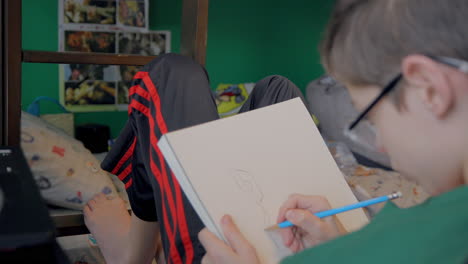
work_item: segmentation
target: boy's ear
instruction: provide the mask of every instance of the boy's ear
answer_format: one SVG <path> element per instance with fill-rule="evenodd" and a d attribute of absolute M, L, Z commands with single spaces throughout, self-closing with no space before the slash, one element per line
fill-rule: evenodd
<path fill-rule="evenodd" d="M 434 114 L 439 119 L 443 118 L 448 114 L 452 107 L 455 99 L 455 92 L 448 79 L 447 72 L 442 65 L 427 57 L 422 55 L 409 55 L 402 60 L 402 72 L 406 82 L 412 87 L 417 89 L 417 93 L 428 110 Z"/>

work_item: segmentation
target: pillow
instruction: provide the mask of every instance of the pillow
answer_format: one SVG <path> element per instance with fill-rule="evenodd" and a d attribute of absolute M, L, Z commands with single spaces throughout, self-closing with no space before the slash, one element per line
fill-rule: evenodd
<path fill-rule="evenodd" d="M 326 75 L 309 83 L 306 89 L 306 95 L 309 110 L 317 117 L 320 122 L 320 129 L 322 136 L 328 140 L 342 142 L 346 144 L 353 153 L 360 155 L 371 161 L 367 165 L 372 166 L 379 165 L 387 168 L 391 168 L 389 157 L 376 149 L 364 144 L 357 143 L 348 139 L 343 132 L 348 125 L 357 117 L 358 113 L 353 106 L 348 92 L 345 86 L 339 83 L 334 79 Z M 362 136 L 375 134 L 370 130 L 360 130 Z M 363 159 L 356 155 L 359 162 L 365 164 Z"/>
<path fill-rule="evenodd" d="M 96 194 L 100 192 L 107 194 L 117 194 L 115 187 L 112 182 L 107 173 L 100 168 L 100 162 L 85 148 L 81 142 L 68 135 L 63 131 L 54 127 L 37 117 L 22 111 L 21 124 L 21 146 L 31 169 L 33 175 L 44 199 L 50 204 L 72 209 L 82 209 L 85 204 Z"/>

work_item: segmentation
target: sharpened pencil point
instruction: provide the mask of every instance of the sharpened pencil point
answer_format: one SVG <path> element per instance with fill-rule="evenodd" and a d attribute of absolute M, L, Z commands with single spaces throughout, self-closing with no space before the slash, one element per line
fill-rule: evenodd
<path fill-rule="evenodd" d="M 271 231 L 275 230 L 280 229 L 278 225 L 275 225 L 268 227 L 263 230 L 267 231 Z"/>

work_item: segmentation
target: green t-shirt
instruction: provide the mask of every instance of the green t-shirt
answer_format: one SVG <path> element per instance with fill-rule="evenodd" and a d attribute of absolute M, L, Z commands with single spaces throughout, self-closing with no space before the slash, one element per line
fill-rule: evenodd
<path fill-rule="evenodd" d="M 423 204 L 407 209 L 401 209 L 389 202 L 375 218 L 372 222 L 360 230 L 292 256 L 285 259 L 281 264 L 294 264 L 303 263 L 318 264 L 322 263 L 333 264 L 387 264 L 403 263 L 420 264 L 468 264 L 468 186 L 463 186 L 452 191 L 430 199 Z"/>

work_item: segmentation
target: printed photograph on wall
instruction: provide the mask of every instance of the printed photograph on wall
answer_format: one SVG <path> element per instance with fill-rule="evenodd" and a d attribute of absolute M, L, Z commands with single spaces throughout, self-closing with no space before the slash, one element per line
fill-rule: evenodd
<path fill-rule="evenodd" d="M 59 18 L 59 50 L 69 52 L 81 52 L 154 56 L 170 52 L 171 36 L 170 31 L 149 31 L 149 0 L 57 0 L 59 4 L 58 14 Z M 133 76 L 142 68 L 135 66 L 93 65 L 73 64 L 62 64 L 59 68 L 60 80 L 59 91 L 61 103 L 65 105 L 67 109 L 73 112 L 83 112 L 127 110 Z"/>
<path fill-rule="evenodd" d="M 118 34 L 118 53 L 124 54 L 128 54 L 148 56 L 155 56 L 166 53 L 170 52 L 170 33 L 167 31 L 152 31 L 154 32 L 146 33 L 122 32 Z"/>
<path fill-rule="evenodd" d="M 116 53 L 116 34 L 113 32 L 102 32 L 80 31 L 64 31 L 64 51 L 85 52 L 110 53 Z"/>
<path fill-rule="evenodd" d="M 64 66 L 64 81 L 74 81 L 91 80 L 95 80 L 114 81 L 118 78 L 116 70 L 117 66 L 107 65 L 101 65 L 79 64 L 69 64 Z"/>
<path fill-rule="evenodd" d="M 125 105 L 129 103 L 129 91 L 131 86 L 131 82 L 124 82 L 122 81 L 117 83 L 117 104 L 121 105 Z"/>
<path fill-rule="evenodd" d="M 92 24 L 115 25 L 116 23 L 116 13 L 117 9 L 116 0 L 58 0 L 62 1 L 63 11 L 63 22 L 69 24 Z"/>
<path fill-rule="evenodd" d="M 138 28 L 143 29 L 147 28 L 148 20 L 148 5 L 146 0 L 118 0 L 118 25 L 126 27 Z"/>
<path fill-rule="evenodd" d="M 114 105 L 116 102 L 116 89 L 115 82 L 111 82 L 99 81 L 98 80 L 92 81 L 85 80 L 81 81 L 71 81 L 65 82 L 64 89 L 64 102 L 66 106 L 77 106 L 100 105 Z"/>
<path fill-rule="evenodd" d="M 134 76 L 142 67 L 134 66 L 121 66 L 119 67 L 120 73 L 120 80 L 124 82 L 130 82 L 132 81 Z"/>
<path fill-rule="evenodd" d="M 129 93 L 132 83 L 133 78 L 138 71 L 143 67 L 133 66 L 120 66 L 119 69 L 120 78 L 118 79 L 120 80 L 117 85 L 117 104 L 121 104 L 120 105 L 129 103 Z"/>

